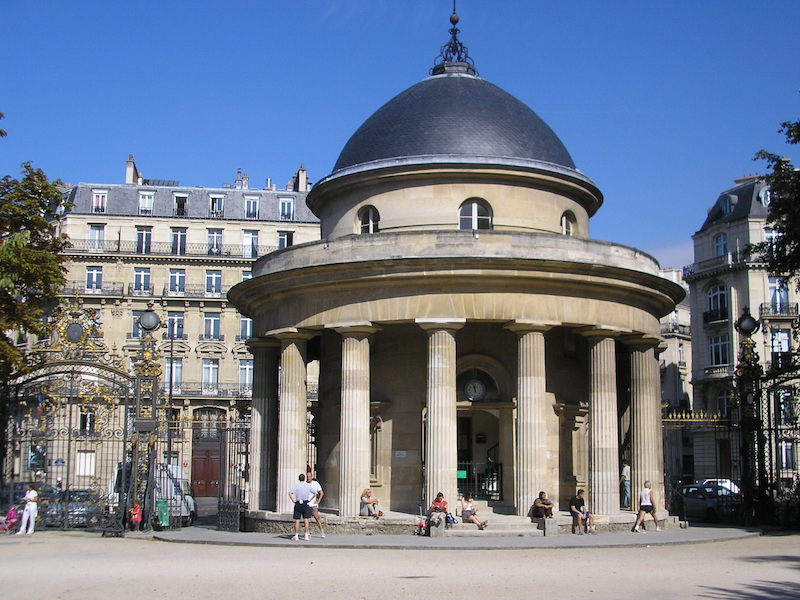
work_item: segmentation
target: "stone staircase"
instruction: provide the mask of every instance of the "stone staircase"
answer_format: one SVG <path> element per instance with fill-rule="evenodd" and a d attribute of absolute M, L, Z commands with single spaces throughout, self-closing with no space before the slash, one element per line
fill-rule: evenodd
<path fill-rule="evenodd" d="M 472 504 L 476 507 L 477 515 L 483 520 L 488 520 L 488 526 L 483 530 L 479 530 L 474 523 L 461 523 L 460 502 L 454 514 L 458 522 L 450 527 L 441 526 L 437 528 L 431 528 L 431 535 L 445 537 L 503 537 L 526 536 L 543 536 L 544 532 L 538 529 L 536 525 L 528 517 L 513 515 L 513 507 L 491 502 L 475 500 Z"/>

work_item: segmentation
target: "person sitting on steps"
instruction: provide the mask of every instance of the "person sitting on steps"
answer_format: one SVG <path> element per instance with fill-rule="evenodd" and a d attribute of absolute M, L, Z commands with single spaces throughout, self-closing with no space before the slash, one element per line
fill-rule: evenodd
<path fill-rule="evenodd" d="M 575 497 L 570 499 L 570 512 L 573 520 L 572 525 L 572 530 L 575 534 L 577 526 L 577 533 L 582 535 L 585 532 L 591 534 L 597 533 L 595 532 L 593 516 L 586 507 L 584 497 L 584 489 L 578 489 Z"/>
<path fill-rule="evenodd" d="M 540 491 L 538 497 L 534 502 L 532 508 L 532 517 L 537 518 L 553 518 L 553 503 L 547 496 L 546 491 Z"/>
<path fill-rule="evenodd" d="M 448 510 L 448 503 L 444 500 L 444 496 L 442 492 L 439 492 L 436 496 L 429 509 L 430 526 L 438 526 L 441 524 L 446 523 L 446 517 Z"/>
<path fill-rule="evenodd" d="M 379 500 L 372 497 L 372 493 L 371 489 L 367 488 L 362 493 L 360 507 L 360 516 L 370 516 L 376 519 L 383 516 L 384 512 L 379 509 Z"/>
<path fill-rule="evenodd" d="M 482 520 L 477 516 L 473 501 L 473 494 L 467 491 L 461 501 L 462 515 L 462 522 L 466 523 L 470 522 L 476 524 L 479 530 L 484 530 L 488 523 L 488 520 Z"/>

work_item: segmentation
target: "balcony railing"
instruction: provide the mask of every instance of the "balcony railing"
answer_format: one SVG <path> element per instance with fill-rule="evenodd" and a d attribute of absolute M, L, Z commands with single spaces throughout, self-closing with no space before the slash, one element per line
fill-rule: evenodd
<path fill-rule="evenodd" d="M 189 382 L 173 382 L 172 387 L 172 396 L 210 396 L 226 398 L 246 398 L 252 396 L 252 384 L 227 383 Z M 161 393 L 165 395 L 169 395 L 170 389 L 169 382 L 164 382 L 161 386 Z"/>
<path fill-rule="evenodd" d="M 798 317 L 798 303 L 783 303 L 779 304 L 771 303 L 761 303 L 759 310 L 760 317 Z"/>
<path fill-rule="evenodd" d="M 703 315 L 703 323 L 711 323 L 715 322 L 726 321 L 729 319 L 727 306 L 726 307 L 716 309 L 704 312 Z"/>
<path fill-rule="evenodd" d="M 201 333 L 198 337 L 198 341 L 220 341 L 220 342 L 224 341 L 225 337 L 223 334 L 215 333 L 217 334 L 211 333 Z"/>
<path fill-rule="evenodd" d="M 689 325 L 680 324 L 676 323 L 665 323 L 661 325 L 661 334 L 671 333 L 675 333 L 683 335 L 689 336 L 691 332 L 691 329 Z"/>
<path fill-rule="evenodd" d="M 62 292 L 64 296 L 77 295 L 84 295 L 88 294 L 97 295 L 105 295 L 124 296 L 124 284 L 121 282 L 115 282 L 105 281 L 100 284 L 92 283 L 88 284 L 84 281 L 67 281 Z"/>
<path fill-rule="evenodd" d="M 704 375 L 726 375 L 729 373 L 730 367 L 729 365 L 715 365 L 709 366 L 704 368 Z"/>
<path fill-rule="evenodd" d="M 733 252 L 729 252 L 717 257 L 694 263 L 683 268 L 683 274 L 684 278 L 689 278 L 694 275 L 702 272 L 726 266 L 730 266 L 747 261 L 750 257 L 749 253 L 743 250 Z"/>
<path fill-rule="evenodd" d="M 213 288 L 209 289 L 203 284 L 189 284 L 179 288 L 170 289 L 169 285 L 163 288 L 163 296 L 168 297 L 201 298 L 225 298 L 231 286 L 222 286 L 218 291 Z"/>
<path fill-rule="evenodd" d="M 149 297 L 154 295 L 154 289 L 152 284 L 146 285 L 137 284 L 133 283 L 128 283 L 128 295 L 132 296 Z"/>
<path fill-rule="evenodd" d="M 168 332 L 162 332 L 162 339 L 167 340 L 181 340 L 185 341 L 188 340 L 188 334 L 184 333 L 179 329 L 172 335 Z"/>
<path fill-rule="evenodd" d="M 216 256 L 228 258 L 256 258 L 277 250 L 277 246 L 257 246 L 245 243 L 237 244 L 222 244 L 194 243 L 174 244 L 170 242 L 160 242 L 142 243 L 135 241 L 70 239 L 72 247 L 67 250 L 68 253 L 102 253 L 135 255 L 178 256 Z"/>

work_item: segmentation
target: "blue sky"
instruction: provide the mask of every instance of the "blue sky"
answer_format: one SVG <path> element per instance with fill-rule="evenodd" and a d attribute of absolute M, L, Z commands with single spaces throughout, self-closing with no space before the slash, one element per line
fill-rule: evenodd
<path fill-rule="evenodd" d="M 303 162 L 313 182 L 328 174 L 349 136 L 383 103 L 425 77 L 448 33 L 451 0 L 361 0 L 92 2 L 77 0 L 73 2 L 6 2 L 0 12 L 4 27 L 0 66 L 0 107 L 9 136 L 0 142 L 0 174 L 19 174 L 19 163 L 29 160 L 55 178 L 70 182 L 123 182 L 125 161 L 132 152 L 145 176 L 211 187 L 233 182 L 237 166 L 250 173 L 251 185 L 263 186 L 268 176 L 282 186 Z M 800 29 L 800 4 L 797 0 L 639 1 L 617 0 L 459 0 L 461 39 L 468 47 L 481 76 L 510 92 L 535 110 L 563 140 L 579 169 L 599 184 L 606 202 L 591 222 L 592 237 L 634 246 L 655 255 L 667 267 L 691 263 L 691 235 L 701 226 L 708 208 L 735 177 L 764 170 L 752 157 L 762 146 L 797 160 L 798 149 L 786 146 L 777 131 L 781 121 L 800 118 L 800 85 L 797 34 Z"/>

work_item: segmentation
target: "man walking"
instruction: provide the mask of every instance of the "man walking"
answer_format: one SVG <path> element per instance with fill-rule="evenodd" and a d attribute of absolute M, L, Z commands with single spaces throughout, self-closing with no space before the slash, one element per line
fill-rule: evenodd
<path fill-rule="evenodd" d="M 656 531 L 662 531 L 658 523 L 655 505 L 655 500 L 650 481 L 645 481 L 644 486 L 640 494 L 640 504 L 638 516 L 632 531 L 638 533 L 644 531 L 643 526 L 644 520 L 647 514 L 651 514 L 656 527 Z M 642 525 L 642 529 L 640 531 L 640 525 Z"/>
<path fill-rule="evenodd" d="M 620 476 L 621 494 L 621 505 L 623 509 L 630 509 L 631 505 L 631 471 L 630 466 L 626 460 L 621 461 L 623 465 Z"/>
<path fill-rule="evenodd" d="M 310 470 L 306 475 L 306 480 L 310 485 L 313 491 L 312 495 L 309 499 L 309 504 L 311 508 L 313 518 L 314 518 L 320 530 L 320 538 L 326 538 L 319 512 L 319 505 L 324 495 L 323 489 L 321 485 L 313 476 Z"/>
<path fill-rule="evenodd" d="M 299 526 L 301 517 L 304 521 L 305 532 L 304 539 L 309 541 L 309 520 L 312 515 L 309 499 L 313 494 L 311 485 L 306 481 L 306 477 L 302 472 L 299 476 L 299 481 L 289 493 L 289 497 L 294 503 L 293 517 L 295 520 L 295 533 L 292 539 L 295 541 L 299 541 Z"/>

